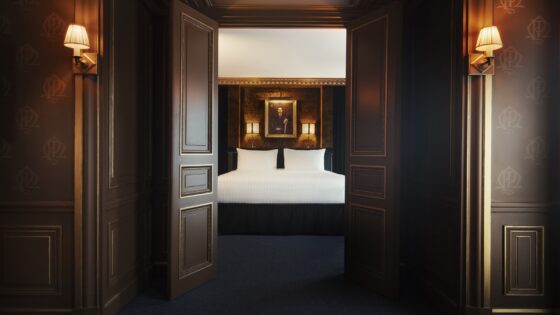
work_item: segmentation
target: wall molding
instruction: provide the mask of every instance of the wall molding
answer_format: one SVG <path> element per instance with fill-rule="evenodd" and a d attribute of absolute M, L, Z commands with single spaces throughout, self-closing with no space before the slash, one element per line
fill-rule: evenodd
<path fill-rule="evenodd" d="M 54 210 L 38 210 L 41 209 L 56 209 L 55 212 L 72 212 L 74 208 L 74 201 L 14 201 L 12 202 L 4 202 L 0 203 L 0 212 L 7 212 L 20 211 L 25 211 L 29 210 L 34 211 L 44 211 L 51 212 Z"/>
<path fill-rule="evenodd" d="M 94 121 L 91 116 L 99 110 L 102 101 L 101 96 L 100 83 L 104 75 L 101 70 L 99 77 L 94 75 L 74 75 L 74 105 L 75 109 L 74 120 L 75 124 L 74 145 L 74 194 L 75 198 L 73 228 L 73 243 L 74 253 L 72 269 L 74 278 L 72 283 L 73 289 L 72 314 L 87 314 L 98 313 L 91 310 L 97 309 L 97 301 L 100 295 L 98 280 L 98 261 L 94 262 L 97 250 L 97 222 L 95 218 L 99 218 L 99 194 L 93 196 L 91 192 L 97 190 L 95 174 L 99 174 L 98 169 L 99 153 L 94 143 L 99 139 L 99 121 Z M 75 22 L 86 26 L 90 37 L 91 51 L 103 54 L 102 50 L 107 44 L 100 35 L 104 28 L 102 19 L 107 1 L 97 0 L 76 0 L 74 6 Z M 103 62 L 98 66 L 103 66 Z"/>
<path fill-rule="evenodd" d="M 466 313 L 478 312 L 482 310 L 489 313 L 492 305 L 491 286 L 491 271 L 492 209 L 491 205 L 492 195 L 492 82 L 492 76 L 465 76 L 464 105 L 465 119 L 463 159 L 464 163 L 463 169 L 464 221 L 464 256 L 463 265 L 465 270 L 463 296 L 465 307 L 474 310 Z M 473 50 L 476 42 L 479 31 L 482 27 L 492 24 L 493 15 L 492 0 L 475 0 L 464 2 L 463 13 L 466 18 L 463 22 L 463 57 L 467 58 L 467 53 Z"/>
<path fill-rule="evenodd" d="M 492 214 L 535 214 L 544 215 L 552 213 L 557 209 L 560 208 L 560 204 L 555 202 L 492 202 Z"/>
<path fill-rule="evenodd" d="M 558 310 L 541 308 L 493 308 L 492 311 L 493 314 L 557 314 Z"/>
<path fill-rule="evenodd" d="M 502 269 L 504 285 L 504 295 L 509 296 L 544 296 L 544 287 L 546 272 L 545 261 L 546 257 L 545 236 L 545 226 L 525 226 L 505 225 L 503 228 L 503 264 Z M 534 268 L 534 283 L 530 287 L 524 287 L 517 281 L 517 276 L 520 272 L 519 261 L 521 256 L 527 256 L 527 254 L 519 251 L 519 243 L 521 239 L 528 239 L 533 242 L 529 251 L 529 260 L 532 253 L 534 253 L 534 260 L 535 264 L 530 263 L 530 268 Z M 531 270 L 529 274 L 533 274 Z"/>
<path fill-rule="evenodd" d="M 63 294 L 63 242 L 63 225 L 4 225 L 0 226 L 0 241 L 4 252 L 8 239 L 23 239 L 36 241 L 42 239 L 47 241 L 47 282 L 42 284 L 28 285 L 24 287 L 17 285 L 7 285 L 4 281 L 4 277 L 0 283 L 0 296 L 38 296 L 42 297 L 49 296 L 62 296 Z M 1 259 L 3 268 L 6 268 L 5 261 Z M 1 271 L 3 276 L 3 272 L 10 272 L 6 269 Z M 42 257 L 36 257 L 37 260 Z"/>
<path fill-rule="evenodd" d="M 74 310 L 70 308 L 0 308 L 0 313 L 9 314 L 31 314 L 35 313 L 40 314 L 74 314 Z"/>
<path fill-rule="evenodd" d="M 231 85 L 254 86 L 303 86 L 307 87 L 312 86 L 342 86 L 346 85 L 346 78 L 218 78 L 218 85 Z"/>
<path fill-rule="evenodd" d="M 554 202 L 492 202 L 491 206 L 492 206 L 494 212 L 496 208 L 497 209 L 538 209 L 544 211 L 551 209 L 560 207 L 560 203 Z"/>

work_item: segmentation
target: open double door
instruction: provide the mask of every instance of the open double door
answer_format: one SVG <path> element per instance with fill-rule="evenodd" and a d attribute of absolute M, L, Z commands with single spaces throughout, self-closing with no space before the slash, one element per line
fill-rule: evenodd
<path fill-rule="evenodd" d="M 399 95 L 401 52 L 401 11 L 398 5 L 392 4 L 378 10 L 348 26 L 347 41 L 347 65 L 346 212 L 346 273 L 352 278 L 379 293 L 389 296 L 398 295 L 399 239 L 398 193 L 399 189 Z M 217 62 L 218 23 L 201 14 L 178 0 L 170 0 L 171 58 L 171 161 L 169 171 L 170 184 L 169 247 L 168 282 L 170 298 L 174 298 L 214 278 L 216 274 L 217 242 Z"/>

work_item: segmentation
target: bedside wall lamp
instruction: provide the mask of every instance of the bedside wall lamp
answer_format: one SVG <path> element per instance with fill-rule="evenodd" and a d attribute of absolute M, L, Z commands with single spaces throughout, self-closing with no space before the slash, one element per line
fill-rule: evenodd
<path fill-rule="evenodd" d="M 97 74 L 96 64 L 97 62 L 97 53 L 82 53 L 80 50 L 89 49 L 90 45 L 88 35 L 86 29 L 83 25 L 75 24 L 69 24 L 64 41 L 64 46 L 73 49 L 74 69 L 74 74 Z"/>
<path fill-rule="evenodd" d="M 310 142 L 310 135 L 314 135 L 315 133 L 315 123 L 302 123 L 302 134 L 307 134 L 307 148 L 311 147 L 310 146 L 309 144 Z"/>
<path fill-rule="evenodd" d="M 305 134 L 315 134 L 315 124 L 313 123 L 303 123 L 302 126 L 302 133 Z"/>
<path fill-rule="evenodd" d="M 494 61 L 495 57 L 493 52 L 503 47 L 503 45 L 499 31 L 496 26 L 489 26 L 481 29 L 479 33 L 475 48 L 475 50 L 483 53 L 469 53 L 469 75 L 493 75 L 495 72 Z"/>
<path fill-rule="evenodd" d="M 258 122 L 252 122 L 246 124 L 246 134 L 250 135 L 251 137 L 251 148 L 254 148 L 254 135 L 258 134 L 260 133 L 259 124 Z"/>

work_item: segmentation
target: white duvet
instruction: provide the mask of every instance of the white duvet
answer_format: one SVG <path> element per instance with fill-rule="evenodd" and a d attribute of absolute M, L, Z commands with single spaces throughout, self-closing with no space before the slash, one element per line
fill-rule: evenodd
<path fill-rule="evenodd" d="M 242 170 L 237 170 L 218 176 L 218 202 L 223 203 L 296 204 L 336 204 L 345 202 L 345 176 L 327 171 L 289 171 L 282 169 L 268 171 L 260 170 L 256 171 Z"/>

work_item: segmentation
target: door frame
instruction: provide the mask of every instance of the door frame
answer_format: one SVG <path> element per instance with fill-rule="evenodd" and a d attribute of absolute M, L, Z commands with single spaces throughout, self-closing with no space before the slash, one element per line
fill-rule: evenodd
<path fill-rule="evenodd" d="M 74 309 L 84 314 L 95 313 L 99 308 L 100 289 L 99 280 L 101 273 L 99 266 L 99 188 L 98 178 L 100 170 L 99 161 L 99 120 L 98 116 L 100 103 L 104 101 L 104 96 L 100 87 L 106 83 L 107 75 L 92 75 L 74 76 L 75 94 L 75 126 L 74 192 L 76 197 L 74 211 Z M 461 81 L 463 111 L 462 146 L 462 197 L 461 201 L 462 217 L 462 273 L 461 309 L 483 309 L 488 307 L 489 295 L 489 283 L 481 283 L 477 274 L 486 273 L 491 265 L 480 255 L 489 249 L 489 237 L 487 229 L 478 229 L 472 224 L 480 218 L 488 215 L 488 208 L 479 202 L 483 199 L 488 199 L 489 191 L 485 191 L 479 183 L 484 178 L 489 176 L 488 158 L 481 154 L 485 138 L 481 136 L 487 126 L 483 116 L 477 115 L 489 100 L 480 95 L 488 88 L 482 82 L 483 78 L 469 79 L 470 84 Z M 107 30 L 103 21 L 106 17 L 106 5 L 109 0 L 78 0 L 75 5 L 75 22 L 85 24 L 93 44 L 92 49 L 101 52 L 109 44 L 103 41 Z M 488 0 L 463 1 L 464 5 L 463 16 L 468 18 L 463 20 L 463 54 L 467 53 L 477 39 L 473 32 L 478 28 L 473 22 L 488 16 Z M 341 26 L 325 25 L 310 16 L 310 20 L 317 22 L 306 26 L 331 28 Z M 247 27 L 271 27 L 267 24 L 246 24 Z M 160 6 L 160 0 L 145 0 Z M 482 240 L 482 248 L 473 243 L 477 240 Z M 220 25 L 220 27 L 235 27 L 232 25 Z M 290 26 L 289 22 L 278 27 Z M 303 27 L 295 23 L 291 27 Z M 104 63 L 100 58 L 99 65 Z"/>

